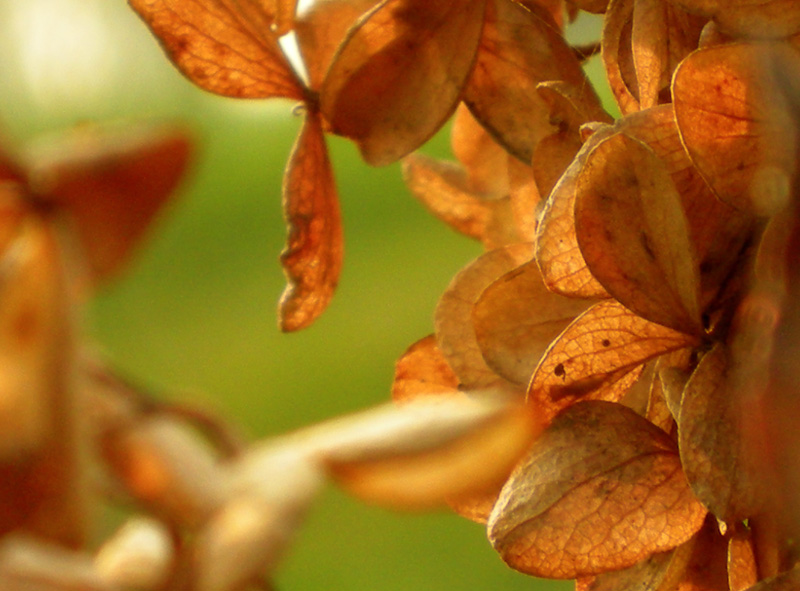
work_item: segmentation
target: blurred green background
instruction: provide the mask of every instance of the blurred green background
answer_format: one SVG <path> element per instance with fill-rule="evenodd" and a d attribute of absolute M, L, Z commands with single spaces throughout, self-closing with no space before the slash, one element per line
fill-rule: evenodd
<path fill-rule="evenodd" d="M 239 425 L 249 438 L 261 438 L 388 400 L 395 359 L 414 341 L 431 332 L 433 306 L 453 275 L 480 252 L 479 245 L 451 232 L 426 213 L 405 191 L 397 165 L 375 170 L 359 162 L 355 148 L 340 139 L 330 141 L 342 203 L 346 241 L 346 259 L 338 293 L 327 313 L 313 327 L 299 334 L 283 335 L 277 330 L 275 309 L 285 282 L 277 259 L 286 235 L 280 207 L 280 185 L 283 168 L 299 124 L 286 101 L 237 101 L 199 92 L 172 68 L 147 30 L 121 0 L 0 0 L 0 130 L 13 142 L 23 142 L 42 133 L 87 121 L 149 118 L 184 121 L 194 130 L 199 146 L 191 175 L 125 277 L 99 295 L 89 311 L 85 328 L 123 372 L 150 387 L 210 409 Z M 398 514 L 363 505 L 330 487 L 311 514 L 279 573 L 276 586 L 283 591 L 380 589 L 387 591 L 571 589 L 571 583 L 540 582 L 508 569 L 491 549 L 481 527 L 443 511 L 431 514 Z M 571 34 L 586 38 L 597 34 L 598 21 L 587 19 Z M 448 139 L 445 131 L 425 150 L 447 156 Z M 595 59 L 590 67 L 596 79 L 600 67 Z"/>

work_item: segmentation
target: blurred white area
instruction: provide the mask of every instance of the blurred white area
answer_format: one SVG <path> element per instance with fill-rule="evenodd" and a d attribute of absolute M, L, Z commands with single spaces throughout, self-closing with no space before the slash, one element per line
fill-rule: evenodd
<path fill-rule="evenodd" d="M 18 54 L 21 78 L 34 107 L 43 109 L 73 108 L 107 99 L 111 88 L 117 83 L 115 65 L 120 60 L 119 51 L 103 13 L 102 6 L 108 0 L 28 0 L 11 4 L 5 26 L 10 29 L 8 37 L 12 43 L 11 51 Z"/>
<path fill-rule="evenodd" d="M 271 119 L 277 115 L 286 116 L 292 105 L 284 101 L 240 101 L 216 97 L 198 90 L 166 59 L 156 39 L 124 0 L 0 0 L 0 114 L 0 128 L 9 135 L 28 137 L 49 129 L 69 126 L 88 121 L 133 117 L 180 118 L 199 112 L 198 103 L 225 116 L 229 114 L 246 118 Z"/>
<path fill-rule="evenodd" d="M 0 0 L 0 81 L 0 125 L 8 134 L 27 137 L 51 128 L 68 126 L 85 121 L 132 116 L 163 115 L 166 96 L 173 97 L 184 83 L 165 59 L 156 42 L 124 1 L 98 0 Z M 181 110 L 172 105 L 173 113 Z"/>

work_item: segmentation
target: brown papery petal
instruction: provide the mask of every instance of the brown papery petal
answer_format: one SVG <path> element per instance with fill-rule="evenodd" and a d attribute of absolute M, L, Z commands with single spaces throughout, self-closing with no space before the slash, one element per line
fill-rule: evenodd
<path fill-rule="evenodd" d="M 760 473 L 755 464 L 756 460 L 752 450 L 746 448 L 744 434 L 745 414 L 754 411 L 743 401 L 747 394 L 730 388 L 729 374 L 731 363 L 727 349 L 722 345 L 718 345 L 703 357 L 685 387 L 679 414 L 677 418 L 681 458 L 687 477 L 695 494 L 718 519 L 729 523 L 753 516 L 762 508 L 764 492 L 760 484 Z"/>
<path fill-rule="evenodd" d="M 448 365 L 437 345 L 435 335 L 430 335 L 411 345 L 396 362 L 394 379 L 391 394 L 393 399 L 398 402 L 406 401 L 419 397 L 447 394 L 456 394 L 458 386 L 458 380 Z"/>
<path fill-rule="evenodd" d="M 352 493 L 369 502 L 401 508 L 417 508 L 445 503 L 448 498 L 490 491 L 504 481 L 540 429 L 538 421 L 517 397 L 499 396 L 491 392 L 459 396 L 422 397 L 399 406 L 391 405 L 333 421 L 294 434 L 285 440 L 292 446 L 299 446 L 311 457 L 319 459 L 339 483 Z"/>
<path fill-rule="evenodd" d="M 636 0 L 634 5 L 631 40 L 634 48 L 633 55 L 633 61 L 636 71 L 636 78 L 638 86 L 638 94 L 641 110 L 652 107 L 659 103 L 659 93 L 662 87 L 662 81 L 668 82 L 667 69 L 667 45 L 666 0 Z"/>
<path fill-rule="evenodd" d="M 282 53 L 272 26 L 277 24 L 276 15 L 270 11 L 271 2 L 261 2 L 257 0 L 197 0 L 190 2 L 179 0 L 129 0 L 130 5 L 142 18 L 160 41 L 166 53 L 183 74 L 203 89 L 226 96 L 254 98 L 282 97 L 292 99 L 303 99 L 303 92 L 301 84 Z"/>
<path fill-rule="evenodd" d="M 699 37 L 706 20 L 689 14 L 670 4 L 668 0 L 636 0 L 633 15 L 632 35 L 633 57 L 638 87 L 638 95 L 641 109 L 650 108 L 665 100 L 661 93 L 669 87 L 673 71 L 680 61 L 698 46 Z"/>
<path fill-rule="evenodd" d="M 611 0 L 604 17 L 604 25 L 602 35 L 602 56 L 607 78 L 620 112 L 625 115 L 639 110 L 638 84 L 633 58 L 632 44 L 633 14 L 635 0 Z"/>
<path fill-rule="evenodd" d="M 433 159 L 422 154 L 415 153 L 403 158 L 403 174 L 406 184 L 412 193 L 428 210 L 455 230 L 461 233 L 481 241 L 487 250 L 521 241 L 520 234 L 526 230 L 518 225 L 510 195 L 498 198 L 477 194 L 470 190 L 469 183 L 465 171 L 455 163 Z M 510 158 L 506 153 L 506 161 Z"/>
<path fill-rule="evenodd" d="M 613 300 L 596 304 L 575 320 L 550 347 L 537 368 L 528 391 L 529 401 L 543 413 L 546 421 L 551 420 L 558 412 L 580 400 L 593 399 L 618 401 L 638 377 L 646 361 L 668 352 L 688 346 L 696 342 L 695 338 L 643 319 Z"/>
<path fill-rule="evenodd" d="M 322 313 L 331 301 L 337 284 L 343 261 L 343 238 L 337 191 L 320 122 L 316 113 L 309 112 L 287 165 L 283 188 L 284 211 L 289 230 L 286 246 L 280 257 L 287 279 L 287 285 L 279 304 L 279 323 L 282 331 L 292 331 L 307 327 Z"/>
<path fill-rule="evenodd" d="M 728 582 L 730 591 L 743 591 L 749 588 L 758 581 L 758 571 L 753 538 L 749 530 L 739 529 L 730 537 L 728 548 Z"/>
<path fill-rule="evenodd" d="M 587 266 L 577 242 L 574 213 L 577 179 L 589 154 L 602 139 L 611 135 L 614 131 L 613 127 L 607 126 L 591 135 L 552 190 L 544 205 L 536 235 L 536 259 L 540 267 L 544 281 L 550 290 L 570 297 L 585 298 L 597 298 L 608 297 L 608 292 L 592 275 Z"/>
<path fill-rule="evenodd" d="M 508 155 L 510 186 L 510 193 L 509 198 L 513 224 L 520 241 L 535 241 L 538 213 L 544 205 L 542 198 L 536 184 L 531 166 L 522 163 Z"/>
<path fill-rule="evenodd" d="M 783 38 L 800 31 L 800 6 L 793 0 L 671 0 L 669 1 L 687 11 L 706 17 L 713 17 L 725 33 L 738 37 Z"/>
<path fill-rule="evenodd" d="M 96 279 L 105 280 L 121 270 L 186 171 L 191 149 L 190 140 L 186 131 L 172 127 L 97 128 L 85 127 L 33 147 L 28 156 L 29 185 L 36 197 L 64 208 L 73 219 L 91 271 Z"/>
<path fill-rule="evenodd" d="M 471 70 L 480 37 L 486 0 L 443 0 L 437 3 L 426 0 L 386 0 L 369 13 L 351 30 L 329 69 L 321 90 L 321 109 L 334 132 L 353 139 L 367 162 L 373 165 L 388 165 L 417 148 L 435 133 L 453 112 Z"/>
<path fill-rule="evenodd" d="M 562 296 L 550 292 L 544 284 L 536 262 L 532 261 L 502 276 L 484 290 L 474 307 L 472 314 L 477 340 L 487 364 L 500 375 L 517 384 L 526 385 L 548 346 L 576 316 L 584 312 L 591 302 Z"/>
<path fill-rule="evenodd" d="M 778 63 L 795 74 L 800 70 L 800 55 L 787 45 L 735 43 L 698 50 L 687 57 L 675 73 L 672 87 L 675 115 L 682 139 L 695 165 L 720 199 L 741 210 L 769 216 L 785 204 L 788 179 L 794 169 L 793 151 L 787 148 L 794 139 L 791 133 L 793 126 L 788 123 L 776 97 L 780 95 L 775 81 L 767 78 L 765 74 Z"/>
<path fill-rule="evenodd" d="M 437 217 L 459 232 L 476 239 L 483 239 L 487 232 L 493 208 L 498 202 L 480 198 L 468 190 L 466 172 L 455 163 L 437 160 L 422 154 L 414 153 L 403 159 L 403 178 L 411 193 L 419 200 Z"/>
<path fill-rule="evenodd" d="M 464 90 L 464 99 L 476 117 L 509 152 L 525 163 L 529 163 L 539 140 L 555 131 L 549 120 L 549 109 L 536 90 L 537 83 L 547 80 L 565 80 L 584 92 L 591 93 L 591 86 L 587 83 L 576 57 L 564 40 L 556 24 L 545 9 L 533 4 L 527 9 L 509 0 L 488 0 L 486 19 L 474 69 Z"/>
<path fill-rule="evenodd" d="M 663 163 L 646 145 L 623 134 L 619 134 L 605 140 L 591 152 L 577 180 L 575 211 L 576 234 L 581 251 L 592 274 L 617 300 L 646 319 L 689 333 L 701 332 L 699 301 L 699 271 L 689 236 L 688 223 L 682 208 L 681 200 Z"/>
<path fill-rule="evenodd" d="M 667 551 L 685 542 L 701 527 L 706 511 L 693 497 L 681 470 L 677 450 L 668 435 L 623 405 L 599 401 L 578 403 L 564 411 L 537 440 L 504 487 L 488 523 L 489 540 L 509 565 L 525 573 L 551 578 L 574 578 L 628 567 L 656 552 Z"/>
<path fill-rule="evenodd" d="M 636 589 L 638 591 L 705 591 L 727 589 L 726 584 L 727 540 L 719 534 L 718 525 L 713 519 L 706 518 L 704 526 L 688 541 L 669 552 L 655 554 L 628 569 L 601 574 L 587 591 L 611 591 Z"/>
<path fill-rule="evenodd" d="M 343 41 L 350 27 L 354 25 L 358 18 L 375 6 L 381 0 L 317 0 L 296 16 L 295 32 L 298 45 L 308 76 L 310 89 L 319 89 L 336 52 Z"/>
<path fill-rule="evenodd" d="M 500 197 L 509 193 L 509 155 L 474 117 L 464 103 L 460 103 L 454 115 L 451 134 L 451 145 L 454 156 L 462 163 L 466 171 L 470 190 L 481 195 Z"/>
<path fill-rule="evenodd" d="M 612 119 L 605 112 L 594 94 L 582 93 L 575 86 L 563 81 L 548 81 L 537 85 L 537 92 L 548 105 L 550 121 L 557 127 L 555 132 L 539 141 L 535 147 L 531 164 L 539 192 L 543 196 L 548 196 L 583 144 L 580 134 L 580 127 L 587 122 L 597 121 L 612 124 Z"/>
<path fill-rule="evenodd" d="M 446 360 L 459 379 L 462 385 L 469 389 L 480 388 L 508 383 L 488 366 L 479 348 L 472 319 L 472 309 L 483 291 L 498 278 L 508 272 L 531 260 L 533 253 L 533 245 L 529 243 L 519 243 L 488 252 L 471 263 L 456 275 L 438 302 L 435 313 L 435 325 L 438 344 Z"/>
<path fill-rule="evenodd" d="M 410 346 L 395 365 L 395 376 L 392 388 L 393 401 L 402 403 L 419 398 L 447 396 L 459 396 L 467 398 L 468 394 L 458 390 L 458 380 L 444 359 L 436 343 L 434 335 L 429 335 Z M 501 488 L 498 483 L 497 489 L 452 497 L 445 499 L 450 508 L 463 517 L 479 523 L 485 523 Z"/>
<path fill-rule="evenodd" d="M 681 141 L 672 105 L 668 104 L 635 113 L 621 120 L 619 126 L 625 133 L 647 144 L 663 162 L 679 194 L 688 223 L 691 242 L 697 256 L 701 289 L 701 304 L 704 305 L 713 299 L 721 283 L 729 274 L 731 266 L 735 264 L 742 246 L 749 236 L 753 221 L 752 217 L 717 199 L 692 163 Z"/>

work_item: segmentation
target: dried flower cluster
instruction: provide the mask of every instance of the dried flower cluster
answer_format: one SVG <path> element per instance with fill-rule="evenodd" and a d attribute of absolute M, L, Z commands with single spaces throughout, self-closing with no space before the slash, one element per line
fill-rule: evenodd
<path fill-rule="evenodd" d="M 300 100 L 305 121 L 286 169 L 283 200 L 290 232 L 282 260 L 289 282 L 278 311 L 284 331 L 308 327 L 331 301 L 342 262 L 341 220 L 324 134 L 350 137 L 370 165 L 401 161 L 409 190 L 449 227 L 481 241 L 487 251 L 455 276 L 435 311 L 435 333 L 414 343 L 397 362 L 392 405 L 244 449 L 216 422 L 152 402 L 87 353 L 76 336 L 74 311 L 95 285 L 118 270 L 176 184 L 189 154 L 188 141 L 179 131 L 89 132 L 25 156 L 0 155 L 0 193 L 3 210 L 0 342 L 6 358 L 1 396 L 0 585 L 3 589 L 104 589 L 232 591 L 263 586 L 321 484 L 330 478 L 366 500 L 405 508 L 446 502 L 466 517 L 486 524 L 490 541 L 509 566 L 535 576 L 575 580 L 579 591 L 781 591 L 800 587 L 796 541 L 800 535 L 800 459 L 796 455 L 800 327 L 799 217 L 796 181 L 800 111 L 800 3 L 781 0 L 319 0 L 297 8 L 295 0 L 129 0 L 179 69 L 200 87 L 225 96 Z M 580 66 L 596 48 L 569 46 L 563 28 L 581 11 L 603 14 L 602 61 L 620 116 L 616 121 L 604 110 Z M 97 549 L 87 547 L 88 505 L 100 494 L 135 501 L 149 516 L 133 520 Z M 413 153 L 452 117 L 453 162 Z M 283 53 L 289 36 L 297 43 L 302 64 Z"/>

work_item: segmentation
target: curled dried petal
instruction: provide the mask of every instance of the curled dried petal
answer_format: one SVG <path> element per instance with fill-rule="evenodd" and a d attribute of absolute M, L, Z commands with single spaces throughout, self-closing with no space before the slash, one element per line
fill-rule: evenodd
<path fill-rule="evenodd" d="M 289 230 L 286 246 L 281 255 L 281 260 L 287 279 L 287 285 L 279 304 L 279 321 L 282 331 L 295 331 L 309 326 L 329 305 L 338 282 L 343 260 L 343 236 L 337 191 L 320 121 L 316 113 L 310 112 L 307 116 L 300 134 L 294 147 L 285 173 L 283 189 L 283 201 L 285 216 Z"/>
<path fill-rule="evenodd" d="M 647 146 L 623 134 L 617 134 L 601 142 L 589 155 L 578 178 L 576 187 L 575 220 L 577 239 L 585 260 L 594 277 L 621 303 L 646 319 L 689 333 L 701 333 L 699 298 L 699 273 L 681 200 L 663 163 Z"/>

